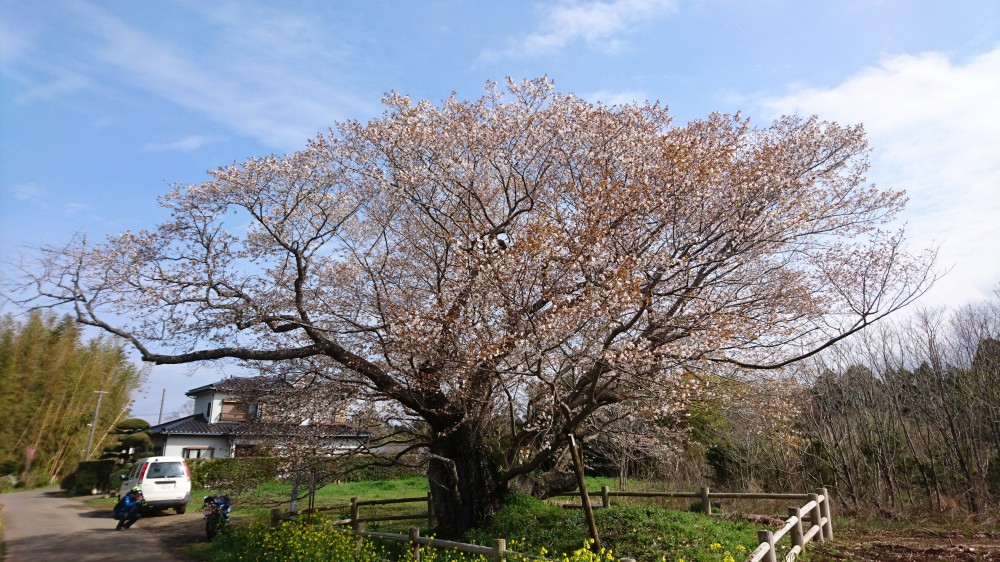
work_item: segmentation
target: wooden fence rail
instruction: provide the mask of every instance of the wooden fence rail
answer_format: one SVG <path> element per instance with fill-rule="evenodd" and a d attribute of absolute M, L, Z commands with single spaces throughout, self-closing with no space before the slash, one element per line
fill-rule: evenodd
<path fill-rule="evenodd" d="M 776 544 L 787 535 L 793 545 L 784 558 L 784 562 L 794 562 L 805 549 L 806 545 L 814 539 L 820 542 L 833 539 L 832 518 L 828 493 L 825 488 L 819 488 L 818 493 L 807 495 L 810 501 L 800 507 L 788 507 L 789 516 L 782 528 L 775 532 L 768 530 L 758 531 L 758 546 L 744 562 L 777 562 L 777 551 Z M 808 520 L 811 525 L 808 531 L 804 531 L 803 523 Z"/>
<path fill-rule="evenodd" d="M 713 492 L 707 487 L 703 487 L 697 492 L 644 492 L 610 491 L 607 486 L 602 486 L 600 493 L 600 505 L 594 507 L 609 508 L 613 497 L 669 498 L 683 498 L 700 499 L 702 512 L 706 515 L 712 516 L 711 499 L 809 500 L 802 507 L 788 507 L 789 517 L 782 528 L 776 531 L 766 530 L 758 531 L 759 545 L 744 562 L 777 562 L 776 543 L 788 534 L 792 546 L 783 561 L 792 562 L 804 551 L 806 544 L 813 540 L 824 541 L 833 539 L 832 519 L 827 489 L 819 488 L 815 494 L 797 493 L 745 493 Z M 579 491 L 575 493 L 558 494 L 557 497 L 579 497 Z M 808 531 L 803 531 L 803 522 L 811 523 Z"/>
<path fill-rule="evenodd" d="M 350 518 L 332 521 L 328 523 L 336 525 L 350 525 L 355 528 L 358 523 L 423 519 L 427 519 L 429 527 L 434 525 L 433 505 L 430 492 L 425 496 L 417 497 L 375 500 L 360 500 L 356 497 L 351 499 L 350 503 L 299 510 L 293 510 L 283 513 L 277 509 L 272 510 L 272 523 L 276 523 L 282 520 L 294 520 L 299 516 L 331 511 L 350 509 Z M 367 506 L 412 503 L 425 502 L 428 508 L 426 513 L 376 517 L 360 517 L 360 507 Z"/>
<path fill-rule="evenodd" d="M 787 536 L 792 545 L 783 562 L 794 562 L 805 549 L 806 544 L 814 540 L 821 542 L 834 538 L 829 498 L 826 488 L 821 488 L 811 494 L 784 494 L 712 492 L 706 486 L 695 492 L 642 492 L 612 491 L 603 485 L 600 493 L 601 504 L 594 507 L 609 508 L 613 497 L 672 498 L 684 498 L 701 499 L 702 513 L 712 516 L 711 499 L 720 499 L 809 500 L 801 506 L 788 508 L 788 518 L 780 530 L 758 530 L 758 545 L 744 562 L 777 562 L 776 544 Z M 350 509 L 350 518 L 327 522 L 334 525 L 349 525 L 359 541 L 365 537 L 409 543 L 415 561 L 419 561 L 421 546 L 452 549 L 467 553 L 484 555 L 498 561 L 515 555 L 527 560 L 552 560 L 546 558 L 508 551 L 504 539 L 496 539 L 492 547 L 421 537 L 418 528 L 412 526 L 407 535 L 366 531 L 365 523 L 372 522 L 426 519 L 431 527 L 435 524 L 431 494 L 425 496 L 382 500 L 361 500 L 352 497 L 350 503 L 282 513 L 277 509 L 272 510 L 272 522 L 276 524 L 282 520 L 295 520 L 297 516 L 327 511 Z M 361 506 L 387 505 L 426 502 L 427 513 L 374 517 L 360 517 Z M 554 497 L 579 497 L 578 493 L 566 493 Z M 622 558 L 620 562 L 626 562 L 632 559 Z M 809 523 L 809 528 L 805 530 L 804 523 Z"/>

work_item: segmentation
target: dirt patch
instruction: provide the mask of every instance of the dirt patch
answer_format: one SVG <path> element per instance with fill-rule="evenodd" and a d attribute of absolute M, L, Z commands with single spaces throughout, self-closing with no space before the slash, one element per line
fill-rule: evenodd
<path fill-rule="evenodd" d="M 858 530 L 837 530 L 834 542 L 808 546 L 810 562 L 829 561 L 885 562 L 922 561 L 1000 562 L 1000 532 L 939 532 L 926 529 Z"/>
<path fill-rule="evenodd" d="M 169 510 L 158 514 L 151 514 L 140 519 L 135 525 L 146 528 L 155 535 L 158 541 L 180 559 L 189 560 L 197 560 L 185 552 L 184 546 L 193 543 L 207 541 L 204 525 L 203 516 L 200 510 L 189 511 L 182 515 L 178 515 Z"/>

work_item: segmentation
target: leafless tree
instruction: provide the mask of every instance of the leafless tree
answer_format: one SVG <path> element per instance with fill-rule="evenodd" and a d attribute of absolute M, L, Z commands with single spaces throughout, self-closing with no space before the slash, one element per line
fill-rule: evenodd
<path fill-rule="evenodd" d="M 995 417 L 1000 403 L 1000 316 L 996 302 L 966 306 L 949 314 L 942 310 L 923 310 L 906 321 L 887 324 L 861 335 L 829 354 L 812 367 L 817 375 L 811 382 L 810 407 L 799 420 L 807 442 L 800 451 L 804 465 L 832 479 L 830 483 L 849 504 L 858 509 L 872 508 L 889 515 L 912 509 L 939 511 L 961 506 L 976 514 L 995 504 L 1000 486 L 1000 434 Z"/>

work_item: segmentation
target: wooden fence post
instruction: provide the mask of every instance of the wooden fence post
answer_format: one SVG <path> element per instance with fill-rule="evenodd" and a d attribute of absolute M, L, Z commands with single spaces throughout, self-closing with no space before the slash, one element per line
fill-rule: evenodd
<path fill-rule="evenodd" d="M 823 495 L 824 499 L 822 505 L 821 514 L 827 521 L 824 527 L 825 540 L 833 540 L 833 531 L 830 496 L 827 490 L 824 486 L 823 488 L 818 488 L 818 492 Z"/>
<path fill-rule="evenodd" d="M 281 510 L 277 508 L 271 510 L 271 526 L 274 527 L 279 526 L 281 521 Z"/>
<path fill-rule="evenodd" d="M 769 549 L 762 560 L 766 562 L 777 562 L 777 558 L 775 550 L 775 545 L 772 532 L 768 530 L 760 530 L 758 533 L 758 543 L 766 543 L 769 545 Z"/>
<path fill-rule="evenodd" d="M 825 538 L 825 534 L 822 523 L 822 517 L 820 503 L 820 498 L 818 494 L 809 494 L 810 501 L 815 503 L 814 507 L 812 508 L 810 517 L 812 525 L 819 526 L 819 530 L 815 536 L 820 542 L 824 542 Z"/>
<path fill-rule="evenodd" d="M 505 539 L 494 539 L 493 552 L 492 557 L 495 562 L 502 562 L 505 557 L 506 549 L 506 544 Z"/>
<path fill-rule="evenodd" d="M 802 516 L 800 508 L 796 507 L 788 507 L 788 513 L 790 518 L 793 517 L 797 519 L 791 530 L 791 539 L 793 546 L 798 546 L 804 550 L 805 546 L 803 529 L 801 520 Z"/>
<path fill-rule="evenodd" d="M 353 496 L 350 501 L 351 505 L 350 517 L 351 521 L 351 525 L 352 529 L 357 530 L 358 528 L 359 511 L 358 498 Z"/>
<path fill-rule="evenodd" d="M 429 529 L 435 526 L 435 516 L 434 512 L 432 492 L 428 491 L 427 498 L 428 525 Z"/>
<path fill-rule="evenodd" d="M 711 515 L 712 511 L 711 504 L 709 498 L 709 487 L 705 486 L 700 489 L 700 492 L 702 504 L 702 512 L 706 515 Z"/>
<path fill-rule="evenodd" d="M 409 527 L 408 536 L 411 547 L 411 557 L 414 562 L 420 562 L 421 551 L 421 547 L 417 539 L 419 538 L 420 534 L 419 528 L 413 527 Z"/>
<path fill-rule="evenodd" d="M 364 538 L 361 534 L 365 532 L 366 526 L 362 523 L 354 525 L 355 539 L 355 553 L 360 554 L 361 549 L 363 545 Z"/>
<path fill-rule="evenodd" d="M 601 486 L 602 508 L 608 508 L 611 506 L 610 499 L 609 490 L 608 486 Z"/>

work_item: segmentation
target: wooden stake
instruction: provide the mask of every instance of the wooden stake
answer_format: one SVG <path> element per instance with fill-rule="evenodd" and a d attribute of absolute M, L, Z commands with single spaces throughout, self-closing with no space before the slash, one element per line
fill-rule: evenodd
<path fill-rule="evenodd" d="M 596 552 L 601 548 L 600 540 L 584 476 L 584 470 L 581 453 L 577 446 L 575 438 L 573 434 L 568 434 L 570 445 L 570 449 L 574 464 L 582 502 L 590 533 L 593 543 L 591 546 L 592 550 Z"/>

